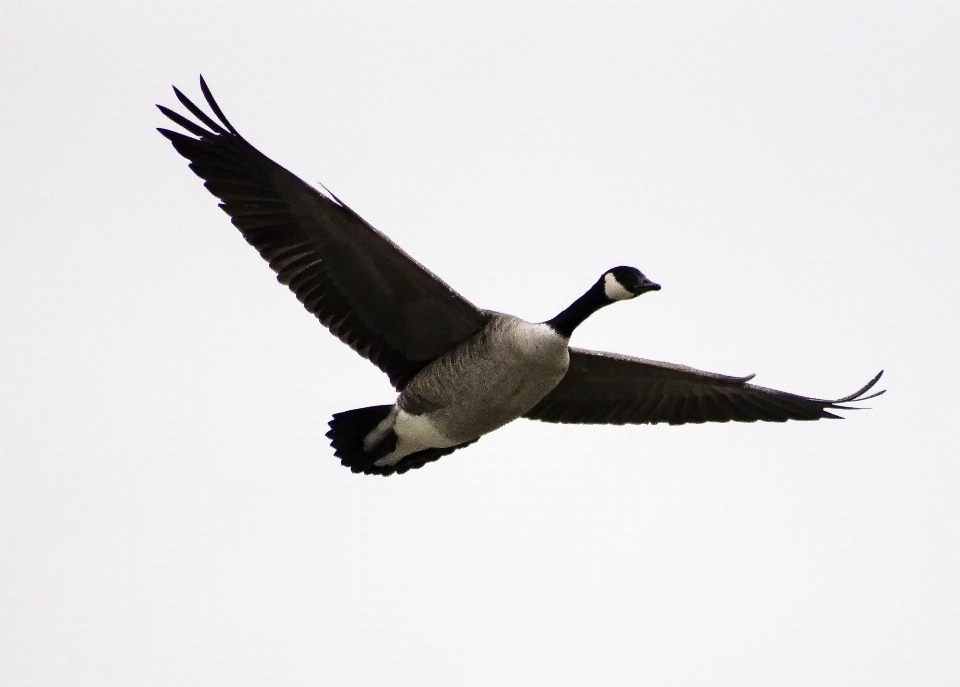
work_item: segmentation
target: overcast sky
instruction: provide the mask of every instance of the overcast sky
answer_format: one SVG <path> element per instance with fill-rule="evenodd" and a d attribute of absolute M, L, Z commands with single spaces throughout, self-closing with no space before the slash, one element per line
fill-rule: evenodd
<path fill-rule="evenodd" d="M 960 4 L 458 5 L 78 3 L 4 2 L 0 22 L 0 317 L 0 555 L 0 681 L 5 685 L 790 685 L 954 685 L 960 683 L 960 444 L 957 426 L 960 173 Z M 573 343 L 737 375 L 757 373 L 756 383 L 818 397 L 845 396 L 883 369 L 888 394 L 841 422 L 665 427 L 575 427 L 519 421 L 422 470 L 388 478 L 353 475 L 335 459 L 324 435 L 332 413 L 394 400 L 386 377 L 324 330 L 280 284 L 155 127 L 170 125 L 153 105 L 177 106 L 170 84 L 198 98 L 201 72 L 234 125 L 262 151 L 311 183 L 321 182 L 472 302 L 539 322 L 555 315 L 613 265 L 636 265 L 664 289 L 595 314 L 575 335 Z"/>

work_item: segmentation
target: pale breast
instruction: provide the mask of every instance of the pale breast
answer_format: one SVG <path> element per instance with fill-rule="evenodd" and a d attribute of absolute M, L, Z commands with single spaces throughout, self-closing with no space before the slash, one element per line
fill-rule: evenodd
<path fill-rule="evenodd" d="M 489 324 L 470 339 L 427 366 L 409 383 L 400 396 L 400 407 L 410 414 L 426 414 L 441 433 L 457 443 L 472 440 L 521 416 L 555 387 L 564 376 L 570 359 L 566 340 L 546 325 L 529 323 L 512 316 L 493 313 Z"/>

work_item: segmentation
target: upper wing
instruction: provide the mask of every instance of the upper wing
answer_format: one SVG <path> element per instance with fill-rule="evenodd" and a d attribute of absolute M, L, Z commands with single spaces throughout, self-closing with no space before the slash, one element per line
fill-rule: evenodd
<path fill-rule="evenodd" d="M 190 168 L 205 181 L 205 187 L 223 202 L 219 204 L 246 239 L 268 261 L 282 283 L 287 284 L 304 306 L 338 337 L 385 372 L 398 390 L 423 366 L 480 329 L 488 317 L 400 249 L 334 196 L 325 196 L 259 152 L 241 136 L 227 120 L 201 77 L 202 91 L 219 124 L 174 88 L 177 98 L 207 129 L 158 104 L 163 114 L 198 138 L 163 129 L 158 129 L 190 163 Z"/>
<path fill-rule="evenodd" d="M 604 424 L 654 424 L 664 422 L 673 424 L 738 421 L 742 422 L 804 420 L 840 417 L 827 410 L 854 409 L 840 404 L 867 400 L 885 392 L 864 396 L 877 382 L 883 371 L 856 393 L 836 400 L 814 399 L 746 383 L 754 376 L 733 377 L 706 372 L 687 367 L 617 355 L 571 348 L 569 369 L 557 387 L 528 412 L 525 417 L 550 422 Z"/>

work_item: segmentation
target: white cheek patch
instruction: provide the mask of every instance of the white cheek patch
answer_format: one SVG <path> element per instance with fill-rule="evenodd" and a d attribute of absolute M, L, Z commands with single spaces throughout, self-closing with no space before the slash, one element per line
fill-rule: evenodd
<path fill-rule="evenodd" d="M 624 300 L 633 298 L 637 295 L 629 291 L 618 281 L 612 272 L 607 272 L 604 277 L 604 290 L 606 297 L 612 301 Z"/>

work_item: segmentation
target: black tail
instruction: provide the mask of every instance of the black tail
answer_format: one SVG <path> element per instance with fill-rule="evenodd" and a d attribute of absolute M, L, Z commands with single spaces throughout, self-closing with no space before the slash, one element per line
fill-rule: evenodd
<path fill-rule="evenodd" d="M 387 475 L 395 473 L 402 474 L 411 469 L 418 468 L 473 442 L 469 442 L 452 447 L 427 449 L 408 455 L 394 465 L 377 466 L 376 461 L 393 451 L 396 446 L 397 436 L 392 430 L 379 444 L 368 451 L 364 449 L 364 438 L 382 421 L 387 417 L 392 409 L 391 404 L 355 409 L 334 414 L 329 424 L 330 429 L 326 434 L 342 464 L 356 473 Z"/>

